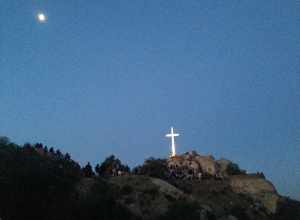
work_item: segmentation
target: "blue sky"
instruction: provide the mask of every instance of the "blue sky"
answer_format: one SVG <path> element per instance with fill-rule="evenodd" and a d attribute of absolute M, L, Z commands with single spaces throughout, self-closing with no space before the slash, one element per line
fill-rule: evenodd
<path fill-rule="evenodd" d="M 203 154 L 213 154 L 216 158 L 225 157 L 236 162 L 243 168 L 252 172 L 261 171 L 274 183 L 280 193 L 300 199 L 300 87 L 300 15 L 300 3 L 296 1 L 209 1 L 183 0 L 145 1 L 141 0 L 123 1 L 89 1 L 77 0 L 67 1 L 55 0 L 49 1 L 1 0 L 0 15 L 0 134 L 8 136 L 17 143 L 32 142 L 42 142 L 50 146 L 54 146 L 72 154 L 73 158 L 83 164 L 89 161 L 94 164 L 101 161 L 112 152 L 133 167 L 148 157 L 165 157 L 169 155 L 169 141 L 164 136 L 172 125 L 181 134 L 177 143 L 179 153 L 194 149 Z M 45 24 L 38 23 L 35 17 L 41 10 L 49 18 Z"/>

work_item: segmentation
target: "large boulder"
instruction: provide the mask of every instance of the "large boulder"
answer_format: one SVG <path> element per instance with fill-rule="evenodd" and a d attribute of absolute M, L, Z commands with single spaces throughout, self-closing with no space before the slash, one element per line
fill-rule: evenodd
<path fill-rule="evenodd" d="M 184 193 L 180 190 L 174 186 L 168 183 L 167 182 L 157 178 L 152 178 L 150 179 L 153 184 L 157 186 L 159 191 L 170 198 L 171 197 L 177 200 L 184 197 Z"/>
<path fill-rule="evenodd" d="M 271 213 L 275 213 L 277 208 L 277 204 L 280 198 L 275 188 L 272 183 L 261 177 L 256 175 L 235 175 L 230 177 L 230 185 L 232 190 L 237 193 L 244 194 L 262 203 L 263 206 Z"/>
<path fill-rule="evenodd" d="M 200 155 L 193 151 L 192 152 L 188 152 L 184 154 L 175 156 L 168 159 L 167 162 L 169 168 L 184 169 L 192 170 L 195 174 L 200 172 L 204 174 L 207 174 L 211 176 L 216 176 L 218 173 L 218 165 L 216 161 L 213 157 L 209 155 L 209 156 Z"/>
<path fill-rule="evenodd" d="M 115 192 L 118 194 L 117 201 L 124 206 L 129 210 L 136 216 L 142 219 L 148 220 L 157 219 L 168 211 L 169 206 L 175 201 L 179 199 L 185 198 L 184 193 L 180 190 L 166 182 L 162 180 L 157 178 L 153 178 L 145 176 L 123 176 L 113 177 L 109 179 L 110 184 L 115 188 Z"/>
<path fill-rule="evenodd" d="M 219 171 L 221 175 L 225 177 L 228 176 L 228 172 L 227 172 L 230 166 L 230 164 L 231 164 L 233 163 L 229 160 L 223 158 L 218 160 L 217 161 L 217 162 L 219 166 Z"/>
<path fill-rule="evenodd" d="M 218 171 L 218 167 L 216 162 L 212 156 L 207 156 L 197 155 L 195 158 L 195 159 L 200 165 L 203 172 L 208 174 L 212 176 L 214 176 L 216 175 Z"/>

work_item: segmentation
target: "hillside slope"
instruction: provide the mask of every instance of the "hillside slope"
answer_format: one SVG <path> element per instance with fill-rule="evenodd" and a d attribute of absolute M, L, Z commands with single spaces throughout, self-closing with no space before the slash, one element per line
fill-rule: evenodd
<path fill-rule="evenodd" d="M 167 161 L 171 160 L 156 159 L 146 160 L 144 164 L 129 173 L 117 158 L 111 157 L 105 162 L 105 166 L 98 166 L 99 175 L 95 175 L 89 166 L 82 168 L 79 164 L 72 160 L 68 154 L 63 154 L 59 151 L 48 150 L 40 144 L 19 146 L 6 140 L 0 139 L 0 220 L 34 219 L 45 220 L 117 219 L 174 220 L 194 219 L 209 220 L 252 220 L 256 219 L 267 220 L 300 219 L 300 203 L 278 195 L 274 186 L 261 175 L 250 175 L 240 171 L 228 161 L 216 162 L 212 157 L 198 157 L 194 154 L 202 163 L 202 167 L 193 162 L 193 156 L 189 157 L 189 161 L 178 159 L 183 164 L 171 169 Z M 216 166 L 214 170 L 206 170 L 216 176 L 208 175 L 203 171 L 205 164 Z M 189 165 L 193 166 L 196 171 L 193 176 L 189 170 Z M 115 166 L 124 168 L 124 172 L 116 172 Z M 199 175 L 200 169 L 203 175 L 200 180 Z M 223 164 L 221 170 L 218 164 Z M 217 175 L 220 170 L 223 175 Z"/>

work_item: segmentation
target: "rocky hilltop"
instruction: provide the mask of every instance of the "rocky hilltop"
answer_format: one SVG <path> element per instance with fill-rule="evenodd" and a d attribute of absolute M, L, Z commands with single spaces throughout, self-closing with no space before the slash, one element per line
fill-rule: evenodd
<path fill-rule="evenodd" d="M 249 174 L 232 161 L 224 159 L 217 160 L 212 156 L 201 155 L 196 152 L 191 152 L 165 159 L 149 158 L 141 165 L 131 170 L 117 158 L 113 156 L 107 157 L 105 161 L 96 165 L 95 170 L 89 163 L 82 167 L 72 159 L 70 155 L 39 144 L 18 146 L 7 139 L 0 138 L 0 220 L 32 219 L 55 220 L 123 219 L 140 220 L 195 220 L 267 220 L 300 219 L 300 202 L 292 200 L 278 194 L 272 183 L 266 179 L 262 173 Z"/>
<path fill-rule="evenodd" d="M 240 170 L 238 165 L 226 159 L 215 160 L 213 156 L 209 155 L 208 156 L 200 155 L 197 152 L 193 151 L 178 156 L 172 157 L 167 160 L 167 165 L 171 176 L 178 179 L 189 180 L 196 180 L 200 182 L 206 179 L 212 179 L 218 180 L 224 184 L 224 186 L 228 184 L 233 192 L 246 195 L 260 202 L 271 214 L 276 212 L 279 196 L 274 186 L 270 181 L 266 180 L 264 175 L 262 173 L 248 174 L 244 170 Z"/>
<path fill-rule="evenodd" d="M 183 154 L 172 157 L 165 160 L 156 160 L 154 159 L 146 160 L 143 166 L 137 168 L 137 174 L 147 175 L 160 178 L 181 190 L 183 194 L 188 198 L 196 201 L 204 207 L 213 212 L 214 215 L 227 219 L 223 216 L 229 216 L 231 212 L 239 210 L 243 213 L 249 213 L 242 216 L 242 219 L 268 219 L 268 216 L 273 216 L 277 212 L 281 197 L 278 194 L 273 184 L 265 178 L 263 173 L 248 174 L 245 170 L 241 170 L 238 165 L 227 159 L 222 159 L 216 160 L 212 155 L 201 155 L 194 151 Z M 160 166 L 160 170 L 165 172 L 154 173 L 155 166 Z M 159 163 L 159 165 L 154 163 Z"/>
<path fill-rule="evenodd" d="M 241 171 L 238 166 L 229 160 L 223 159 L 217 160 L 211 155 L 207 155 L 209 156 L 199 154 L 195 151 L 191 151 L 184 154 L 171 157 L 167 160 L 167 165 L 172 175 L 178 178 L 189 179 L 196 179 L 200 180 L 204 177 L 214 177 L 222 179 L 234 174 L 238 174 L 245 173 L 245 171 Z"/>

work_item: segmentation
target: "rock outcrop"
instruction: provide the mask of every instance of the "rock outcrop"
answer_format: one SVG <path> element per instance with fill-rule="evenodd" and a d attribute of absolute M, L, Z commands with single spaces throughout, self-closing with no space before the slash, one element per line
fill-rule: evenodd
<path fill-rule="evenodd" d="M 218 179 L 224 182 L 224 184 L 228 182 L 233 192 L 245 195 L 258 202 L 270 213 L 275 213 L 276 211 L 279 197 L 274 186 L 273 186 L 271 182 L 267 181 L 262 173 L 252 174 L 248 174 L 239 168 L 238 165 L 227 159 L 223 159 L 216 160 L 210 155 L 207 156 L 198 154 L 194 151 L 183 154 L 167 159 L 167 165 L 170 171 L 170 176 L 178 179 L 189 180 L 194 180 L 201 181 L 205 178 L 211 178 Z"/>
<path fill-rule="evenodd" d="M 181 155 L 177 155 L 173 157 L 170 157 L 167 161 L 167 165 L 171 173 L 180 178 L 185 179 L 200 179 L 203 177 L 207 176 L 221 178 L 225 178 L 233 174 L 240 174 L 245 172 L 240 170 L 237 164 L 235 164 L 229 160 L 224 159 L 216 160 L 213 156 L 209 155 L 201 155 L 195 152 L 196 151 L 192 151 Z"/>
<path fill-rule="evenodd" d="M 261 202 L 264 207 L 271 213 L 275 213 L 277 208 L 277 204 L 279 199 L 279 195 L 278 195 L 276 190 L 272 183 L 261 177 L 256 175 L 234 175 L 230 177 L 230 185 L 233 191 L 237 193 L 243 194 L 249 196 L 255 200 Z"/>
<path fill-rule="evenodd" d="M 40 144 L 34 147 L 29 144 L 21 147 L 0 138 L 0 219 L 37 219 L 52 220 L 69 219 L 80 220 L 97 219 L 150 220 L 180 220 L 184 219 L 197 220 L 300 220 L 300 202 L 289 199 L 279 195 L 272 183 L 267 180 L 262 173 L 248 174 L 240 170 L 237 164 L 225 159 L 216 160 L 211 156 L 205 156 L 192 152 L 167 159 L 149 159 L 142 165 L 125 175 L 115 175 L 113 169 L 121 168 L 116 166 L 118 159 L 110 157 L 105 161 L 104 166 L 98 166 L 98 175 L 86 175 L 82 168 L 66 154 L 63 156 L 58 150 L 54 153 L 53 149 L 47 154 L 42 153 Z M 44 153 L 48 151 L 44 147 Z"/>
<path fill-rule="evenodd" d="M 115 187 L 118 192 L 118 202 L 129 209 L 136 216 L 146 220 L 151 219 L 156 219 L 160 216 L 167 212 L 168 208 L 172 202 L 182 199 L 186 197 L 183 192 L 170 184 L 160 179 L 143 176 L 122 176 L 118 177 L 114 177 L 109 180 L 111 184 Z"/>
<path fill-rule="evenodd" d="M 195 151 L 191 151 L 193 152 L 188 152 L 182 155 L 175 156 L 170 158 L 167 160 L 167 164 L 171 172 L 172 173 L 181 178 L 196 178 L 201 179 L 203 175 L 216 176 L 218 175 L 219 171 L 218 165 L 217 163 L 212 156 L 205 156 L 197 154 Z"/>

